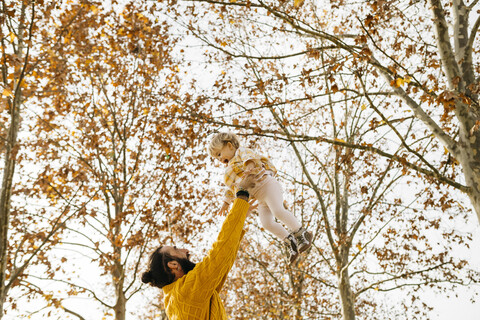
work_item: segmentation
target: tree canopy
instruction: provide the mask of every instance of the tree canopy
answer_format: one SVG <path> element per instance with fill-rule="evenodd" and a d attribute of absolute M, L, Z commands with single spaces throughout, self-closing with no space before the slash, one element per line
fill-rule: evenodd
<path fill-rule="evenodd" d="M 480 220 L 480 109 L 477 101 L 480 88 L 480 17 L 477 1 L 275 1 L 36 1 L 1 1 L 2 68 L 0 121 L 2 185 L 0 201 L 1 225 L 0 316 L 84 319 L 91 317 L 120 320 L 131 318 L 163 319 L 160 291 L 142 287 L 138 276 L 145 266 L 150 252 L 163 242 L 191 248 L 199 260 L 214 239 L 222 218 L 213 215 L 220 205 L 220 170 L 205 152 L 212 132 L 233 131 L 239 135 L 242 143 L 270 157 L 279 170 L 278 177 L 284 187 L 287 207 L 314 233 L 314 247 L 293 266 L 288 266 L 281 242 L 263 230 L 255 219 L 249 219 L 247 235 L 223 296 L 228 311 L 234 319 L 385 319 L 429 318 L 431 307 L 422 294 L 423 288 L 446 295 L 480 282 L 479 270 L 458 253 L 472 245 L 472 231 L 460 226 Z M 74 303 L 76 299 L 86 299 L 93 310 L 87 312 Z M 395 291 L 400 297 L 394 306 L 382 303 Z"/>

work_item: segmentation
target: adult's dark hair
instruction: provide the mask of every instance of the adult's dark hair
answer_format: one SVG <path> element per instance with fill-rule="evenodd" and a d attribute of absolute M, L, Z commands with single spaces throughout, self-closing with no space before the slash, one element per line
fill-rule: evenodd
<path fill-rule="evenodd" d="M 168 266 L 168 262 L 174 260 L 171 256 L 166 253 L 161 253 L 162 245 L 151 254 L 149 262 L 149 267 L 148 271 L 143 273 L 141 278 L 142 282 L 159 288 L 163 288 L 165 286 L 174 282 L 175 277 Z"/>
<path fill-rule="evenodd" d="M 176 276 L 173 274 L 168 266 L 168 262 L 174 260 L 178 262 L 182 268 L 185 274 L 194 269 L 196 264 L 192 262 L 188 259 L 180 259 L 174 258 L 167 253 L 160 252 L 163 246 L 160 246 L 151 254 L 149 262 L 149 267 L 148 271 L 144 272 L 141 279 L 143 283 L 149 284 L 156 287 L 161 288 L 174 282 Z"/>

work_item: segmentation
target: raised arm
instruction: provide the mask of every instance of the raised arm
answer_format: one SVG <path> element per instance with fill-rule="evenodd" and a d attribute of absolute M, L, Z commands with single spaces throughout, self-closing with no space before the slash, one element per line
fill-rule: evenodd
<path fill-rule="evenodd" d="M 220 232 L 217 239 L 212 248 L 202 262 L 198 263 L 195 268 L 186 275 L 185 284 L 184 288 L 190 288 L 180 293 L 191 301 L 202 301 L 210 296 L 214 290 L 220 288 L 224 281 L 226 276 L 233 265 L 239 246 L 240 241 L 243 235 L 243 228 L 249 207 L 248 198 L 240 192 L 233 204 L 232 208 L 224 221 Z M 257 176 L 250 176 L 243 179 L 239 186 L 247 190 L 253 188 L 257 180 Z"/>
<path fill-rule="evenodd" d="M 249 205 L 247 201 L 240 199 L 236 199 L 231 210 L 227 216 L 217 239 L 212 248 L 202 262 L 198 263 L 193 270 L 186 275 L 185 284 L 184 288 L 189 288 L 185 292 L 181 292 L 182 296 L 186 297 L 190 300 L 202 301 L 208 298 L 219 285 L 232 267 L 242 235 L 242 231 Z"/>

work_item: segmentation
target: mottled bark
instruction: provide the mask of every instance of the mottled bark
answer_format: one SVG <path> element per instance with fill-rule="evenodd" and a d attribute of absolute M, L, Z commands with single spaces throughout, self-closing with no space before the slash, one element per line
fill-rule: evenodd
<path fill-rule="evenodd" d="M 341 268 L 338 273 L 338 285 L 340 297 L 341 310 L 342 316 L 342 320 L 355 320 L 355 305 L 354 296 L 352 292 L 351 287 L 348 269 L 349 258 L 348 255 L 349 250 L 346 248 L 343 250 L 341 262 Z"/>
<path fill-rule="evenodd" d="M 116 264 L 113 276 L 114 280 L 116 296 L 116 302 L 114 308 L 115 316 L 115 320 L 125 320 L 126 316 L 126 302 L 127 300 L 125 296 L 124 287 L 124 273 L 123 268 L 120 264 L 119 260 Z"/>
<path fill-rule="evenodd" d="M 115 320 L 126 320 L 126 305 L 127 301 L 124 288 L 125 278 L 125 266 L 122 260 L 122 248 L 123 246 L 121 242 L 122 234 L 121 224 L 120 223 L 124 208 L 124 198 L 121 185 L 114 184 L 111 193 L 113 199 L 115 204 L 115 218 L 111 222 L 113 229 L 114 239 L 113 237 L 112 242 L 114 257 L 112 275 L 114 287 L 115 287 L 116 302 L 113 308 L 115 313 Z M 118 163 L 115 157 L 115 168 L 122 167 L 123 164 Z M 116 182 L 118 178 L 117 175 L 114 171 L 113 176 Z"/>
<path fill-rule="evenodd" d="M 465 164 L 461 161 L 462 165 L 464 169 L 466 183 L 470 188 L 468 195 L 472 204 L 476 211 L 479 222 L 480 220 L 480 158 L 480 147 L 477 147 L 477 149 L 470 148 L 470 155 L 467 159 Z M 479 140 L 478 135 L 471 137 L 476 139 L 478 145 L 478 140 Z"/>
<path fill-rule="evenodd" d="M 459 136 L 454 155 L 462 166 L 466 184 L 469 188 L 467 193 L 480 221 L 480 127 L 480 110 L 477 95 L 471 93 L 470 89 L 475 83 L 471 54 L 470 37 L 476 37 L 476 27 L 472 29 L 472 34 L 468 35 L 468 22 L 471 9 L 464 4 L 462 0 L 453 0 L 453 7 L 454 23 L 453 28 L 454 40 L 454 46 L 451 45 L 448 27 L 445 17 L 444 10 L 439 0 L 431 0 L 432 12 L 434 19 L 438 52 L 440 56 L 443 70 L 447 77 L 449 88 L 455 95 L 455 112 L 459 125 Z"/>

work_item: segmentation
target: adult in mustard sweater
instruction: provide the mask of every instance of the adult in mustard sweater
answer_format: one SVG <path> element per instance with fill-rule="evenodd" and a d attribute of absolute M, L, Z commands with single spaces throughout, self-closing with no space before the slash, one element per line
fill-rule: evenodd
<path fill-rule="evenodd" d="M 251 190 L 264 174 L 248 175 L 239 183 L 239 190 L 233 205 L 223 224 L 217 239 L 209 253 L 200 263 L 196 264 L 189 260 L 189 250 L 168 246 L 161 246 L 152 253 L 149 264 L 149 270 L 142 275 L 142 282 L 164 289 L 164 303 L 167 315 L 170 320 L 204 320 L 208 319 L 213 320 L 228 319 L 222 302 L 220 298 L 219 293 L 234 262 L 244 232 L 243 227 L 247 215 L 253 207 L 248 202 L 249 194 L 247 190 Z"/>

